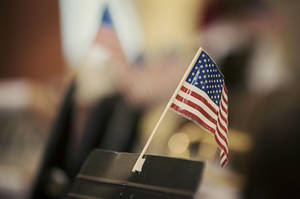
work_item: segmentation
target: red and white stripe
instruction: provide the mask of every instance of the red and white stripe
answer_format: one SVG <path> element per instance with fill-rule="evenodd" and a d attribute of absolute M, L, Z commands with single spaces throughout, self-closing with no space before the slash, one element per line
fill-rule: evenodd
<path fill-rule="evenodd" d="M 218 145 L 221 151 L 220 157 L 221 165 L 223 168 L 228 160 L 228 139 L 227 135 L 228 127 L 228 98 L 227 91 L 224 84 L 222 92 L 222 97 L 219 107 L 214 103 L 204 91 L 186 82 L 184 82 L 179 91 L 175 97 L 171 105 L 171 108 L 181 115 L 196 122 L 198 124 L 204 129 L 208 132 L 213 134 Z"/>
<path fill-rule="evenodd" d="M 110 53 L 111 57 L 111 59 L 117 60 L 122 63 L 126 63 L 126 58 L 124 53 L 119 39 L 117 33 L 113 27 L 112 25 L 101 25 L 96 36 L 93 46 L 94 45 L 96 44 L 99 45 Z"/>
<path fill-rule="evenodd" d="M 222 167 L 224 167 L 226 164 L 228 160 L 229 153 L 228 146 L 228 92 L 225 85 L 223 85 L 222 94 L 220 103 L 219 107 L 218 120 L 216 128 L 215 137 L 221 151 L 220 154 L 220 162 Z"/>

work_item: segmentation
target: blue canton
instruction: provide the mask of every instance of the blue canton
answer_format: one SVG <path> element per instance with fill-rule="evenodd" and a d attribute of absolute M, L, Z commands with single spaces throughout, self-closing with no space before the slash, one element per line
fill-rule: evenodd
<path fill-rule="evenodd" d="M 187 78 L 186 81 L 187 82 L 195 86 L 204 91 L 215 104 L 219 105 L 220 103 L 222 91 L 222 87 L 224 82 L 224 77 L 216 65 L 210 57 L 203 50 L 194 65 Z"/>

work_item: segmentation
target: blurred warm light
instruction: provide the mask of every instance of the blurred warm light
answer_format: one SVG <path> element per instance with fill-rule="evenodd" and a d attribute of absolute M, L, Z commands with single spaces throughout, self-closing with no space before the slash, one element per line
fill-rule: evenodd
<path fill-rule="evenodd" d="M 192 0 L 188 2 L 184 0 L 163 0 L 165 1 L 157 0 L 144 0 L 142 1 L 136 1 L 139 12 L 144 30 L 145 38 L 145 49 L 149 54 L 160 52 L 167 51 L 175 48 L 177 51 L 182 52 L 188 48 L 195 45 L 196 24 L 200 13 L 205 2 L 206 1 Z M 153 13 L 155 10 L 155 14 Z"/>
<path fill-rule="evenodd" d="M 166 154 L 167 156 L 168 152 L 168 150 L 166 146 L 170 137 L 173 133 L 177 131 L 177 127 L 179 119 L 179 116 L 171 111 L 169 111 L 166 115 L 159 127 L 154 137 L 150 146 L 149 145 L 148 153 Z M 161 106 L 155 106 L 145 112 L 142 119 L 140 128 L 141 134 L 139 139 L 139 144 L 136 149 L 137 151 L 141 151 L 144 143 L 146 143 L 146 142 L 149 137 L 163 110 L 164 106 L 163 105 Z"/>
<path fill-rule="evenodd" d="M 211 161 L 215 160 L 216 155 L 218 151 L 218 148 L 217 147 L 210 144 L 204 143 L 202 143 L 199 149 L 198 154 L 199 159 L 202 159 Z"/>
<path fill-rule="evenodd" d="M 181 154 L 185 152 L 187 150 L 190 143 L 188 136 L 184 133 L 179 132 L 173 135 L 172 135 L 168 142 L 168 147 L 172 154 Z"/>
<path fill-rule="evenodd" d="M 191 145 L 194 144 L 198 143 L 199 145 L 198 149 L 194 149 L 193 153 L 191 154 L 196 154 L 190 158 L 201 160 L 209 160 L 213 161 L 215 159 L 218 149 L 214 139 L 210 134 L 206 132 L 201 128 L 197 125 L 191 122 L 190 122 L 186 124 L 179 130 L 182 132 L 187 136 L 190 142 L 189 144 L 189 148 L 191 148 Z M 189 149 L 191 153 L 193 149 Z"/>
<path fill-rule="evenodd" d="M 251 150 L 252 146 L 252 140 L 248 133 L 234 129 L 229 129 L 229 148 L 234 151 L 241 152 L 248 152 Z"/>
<path fill-rule="evenodd" d="M 177 133 L 173 134 L 168 141 L 168 145 L 169 155 L 179 157 L 190 158 L 194 159 L 201 160 L 215 161 L 219 151 L 217 145 L 213 136 L 206 132 L 197 125 L 191 122 L 189 122 L 182 126 Z M 229 129 L 229 147 L 232 152 L 246 153 L 250 151 L 252 147 L 252 141 L 248 133 L 234 129 Z M 199 144 L 199 146 L 192 149 L 192 144 Z M 188 155 L 183 155 L 183 153 L 188 153 Z"/>
<path fill-rule="evenodd" d="M 189 138 L 190 141 L 192 142 L 199 141 L 204 135 L 202 133 L 203 130 L 193 123 L 189 123 L 185 124 L 182 128 L 182 129 L 186 134 Z"/>

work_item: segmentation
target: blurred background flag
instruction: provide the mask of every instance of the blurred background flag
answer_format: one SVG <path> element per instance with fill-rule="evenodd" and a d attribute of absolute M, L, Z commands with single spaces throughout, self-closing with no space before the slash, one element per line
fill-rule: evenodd
<path fill-rule="evenodd" d="M 205 51 L 200 50 L 194 63 L 192 63 L 192 68 L 188 69 L 188 73 L 178 91 L 172 101 L 171 108 L 181 115 L 193 121 L 201 126 L 206 131 L 213 134 L 218 145 L 221 151 L 220 154 L 220 162 L 222 167 L 224 167 L 228 160 L 228 108 L 228 93 L 225 86 L 224 77 L 213 60 L 209 56 Z"/>
<path fill-rule="evenodd" d="M 111 55 L 107 49 L 106 54 L 102 54 L 105 48 L 103 45 L 101 50 L 99 46 L 94 44 L 99 37 L 105 38 L 103 29 L 110 27 L 114 33 L 112 35 L 116 36 L 118 44 L 122 47 L 123 53 L 129 63 L 134 63 L 136 59 L 140 57 L 144 47 L 143 29 L 141 25 L 140 19 L 136 5 L 133 0 L 93 0 L 89 1 L 77 0 L 59 0 L 60 9 L 62 41 L 63 52 L 68 65 L 71 67 L 79 67 L 83 65 L 88 66 L 92 65 L 98 68 L 104 67 L 103 61 Z M 104 26 L 110 23 L 103 23 L 103 17 L 107 16 L 108 12 L 111 23 L 111 26 Z"/>
<path fill-rule="evenodd" d="M 101 15 L 101 20 L 99 29 L 96 36 L 94 43 L 91 45 L 94 45 L 100 48 L 101 52 L 101 54 L 105 56 L 106 59 L 113 58 L 123 62 L 127 61 L 124 54 L 116 31 L 114 27 L 114 25 L 110 11 L 109 7 L 105 5 L 104 9 L 102 17 Z"/>

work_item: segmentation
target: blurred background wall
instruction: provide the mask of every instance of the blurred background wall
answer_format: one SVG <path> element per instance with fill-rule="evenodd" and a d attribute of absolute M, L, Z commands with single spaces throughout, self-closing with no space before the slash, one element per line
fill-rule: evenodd
<path fill-rule="evenodd" d="M 48 136 L 51 121 L 56 113 L 56 99 L 60 98 L 59 90 L 62 78 L 66 74 L 67 68 L 62 54 L 59 9 L 58 1 L 23 1 L 16 0 L 12 1 L 2 1 L 0 8 L 1 12 L 0 23 L 1 28 L 0 35 L 0 58 L 1 62 L 0 73 L 0 107 L 1 123 L 0 138 L 1 142 L 0 185 L 0 198 L 26 198 L 31 188 L 34 175 L 38 166 L 39 158 Z"/>
<path fill-rule="evenodd" d="M 62 55 L 60 31 L 59 10 L 57 1 L 46 1 L 42 2 L 30 1 L 25 2 L 16 0 L 16 1 L 1 2 L 1 16 L 1 55 L 2 65 L 0 73 L 1 77 L 2 78 L 25 77 L 39 79 L 48 78 L 52 76 L 62 75 L 65 70 L 64 60 Z"/>

